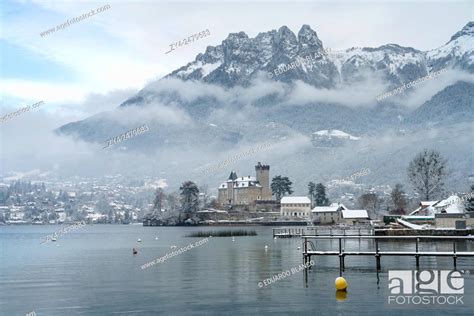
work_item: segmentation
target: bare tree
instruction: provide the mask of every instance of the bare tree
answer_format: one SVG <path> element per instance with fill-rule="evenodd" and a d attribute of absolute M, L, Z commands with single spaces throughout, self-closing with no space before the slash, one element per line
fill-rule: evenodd
<path fill-rule="evenodd" d="M 208 207 L 209 203 L 208 189 L 208 185 L 206 184 L 199 186 L 199 192 L 202 193 L 202 208 L 204 208 Z"/>
<path fill-rule="evenodd" d="M 363 209 L 367 209 L 371 214 L 376 215 L 376 211 L 379 207 L 380 203 L 380 201 L 376 194 L 372 193 L 367 193 L 362 195 L 358 198 L 358 202 L 359 206 Z"/>
<path fill-rule="evenodd" d="M 157 213 L 160 214 L 163 207 L 163 203 L 166 197 L 164 192 L 162 188 L 158 188 L 155 192 L 155 197 L 153 205 L 152 213 L 155 214 Z"/>
<path fill-rule="evenodd" d="M 410 163 L 408 169 L 408 177 L 414 188 L 422 197 L 423 199 L 428 200 L 442 193 L 444 184 L 444 179 L 447 174 L 447 161 L 442 157 L 440 153 L 434 150 L 429 150 L 425 149 L 415 157 Z"/>
<path fill-rule="evenodd" d="M 405 209 L 407 205 L 407 203 L 405 197 L 405 193 L 403 190 L 403 186 L 400 184 L 396 184 L 394 188 L 391 193 L 391 197 L 394 208 L 391 213 L 401 214 L 405 214 Z"/>

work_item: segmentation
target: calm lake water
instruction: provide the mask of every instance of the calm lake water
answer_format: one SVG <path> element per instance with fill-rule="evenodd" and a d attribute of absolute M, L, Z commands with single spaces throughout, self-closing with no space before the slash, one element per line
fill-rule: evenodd
<path fill-rule="evenodd" d="M 245 227 L 257 232 L 259 236 L 230 238 L 214 237 L 203 245 L 143 270 L 141 265 L 173 251 L 170 247 L 175 244 L 178 248 L 203 239 L 184 237 L 191 231 L 229 229 L 202 227 L 197 228 L 145 227 L 134 225 L 88 225 L 58 238 L 58 242 L 40 243 L 46 235 L 59 230 L 60 226 L 0 226 L 0 315 L 24 315 L 32 310 L 38 315 L 253 315 L 289 315 L 419 315 L 423 314 L 440 315 L 474 315 L 474 279 L 472 273 L 464 278 L 464 305 L 388 305 L 388 270 L 411 270 L 415 268 L 415 258 L 382 258 L 382 272 L 377 276 L 374 257 L 347 257 L 344 277 L 348 280 L 349 288 L 345 300 L 337 300 L 333 281 L 339 276 L 338 257 L 322 257 L 315 259 L 315 266 L 308 272 L 306 282 L 304 272 L 298 272 L 263 288 L 258 288 L 258 282 L 299 265 L 302 261 L 300 238 L 273 240 L 271 227 Z M 452 270 L 452 258 L 421 258 L 421 269 Z M 344 245 L 347 250 L 373 250 L 373 243 L 367 240 L 351 240 Z M 382 249 L 413 250 L 415 245 L 404 242 L 380 243 Z M 424 242 L 420 250 L 451 250 L 452 244 Z M 474 273 L 474 259 L 460 258 L 458 262 L 458 270 L 469 269 Z M 460 242 L 457 251 L 474 251 L 474 242 Z M 331 241 L 318 242 L 319 249 L 331 249 Z M 139 252 L 137 256 L 131 256 L 134 246 Z M 332 248 L 337 250 L 338 242 L 332 241 Z"/>

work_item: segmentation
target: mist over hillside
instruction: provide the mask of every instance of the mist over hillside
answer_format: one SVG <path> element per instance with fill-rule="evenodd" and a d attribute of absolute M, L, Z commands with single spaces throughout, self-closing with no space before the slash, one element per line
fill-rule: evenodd
<path fill-rule="evenodd" d="M 271 175 L 284 174 L 293 180 L 296 189 L 303 193 L 308 181 L 325 181 L 346 176 L 362 168 L 371 168 L 372 174 L 359 180 L 369 184 L 406 183 L 406 167 L 415 154 L 424 148 L 437 149 L 448 158 L 452 175 L 447 184 L 460 189 L 467 187 L 467 175 L 473 172 L 472 147 L 469 143 L 473 135 L 474 103 L 473 57 L 474 53 L 474 23 L 470 22 L 444 45 L 427 52 L 390 43 L 379 47 L 350 48 L 344 51 L 330 52 L 309 25 L 303 25 L 297 34 L 286 27 L 258 34 L 255 38 L 249 38 L 244 32 L 232 33 L 218 46 L 210 46 L 193 61 L 162 78 L 150 83 L 110 111 L 102 112 L 83 120 L 68 123 L 58 128 L 54 137 L 66 142 L 72 141 L 93 151 L 80 159 L 83 163 L 72 168 L 70 161 L 61 162 L 64 174 L 114 172 L 133 175 L 151 175 L 165 178 L 176 185 L 188 178 L 214 186 L 233 170 L 246 175 L 252 172 L 256 160 L 271 164 Z M 339 143 L 322 149 L 312 142 L 312 134 L 322 130 L 336 130 L 353 135 L 358 141 Z M 240 159 L 222 170 L 206 175 L 196 170 L 221 162 L 248 149 L 266 143 L 272 144 L 271 148 Z M 448 69 L 444 73 L 417 86 L 378 102 L 377 96 L 440 69 Z M 105 140 L 145 124 L 149 127 L 150 131 L 104 150 Z M 275 69 L 288 66 L 288 70 L 276 75 Z M 303 57 L 306 62 L 293 63 Z"/>

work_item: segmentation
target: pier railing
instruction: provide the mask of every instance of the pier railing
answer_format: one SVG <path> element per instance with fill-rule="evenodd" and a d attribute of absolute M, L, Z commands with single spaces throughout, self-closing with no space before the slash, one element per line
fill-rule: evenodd
<path fill-rule="evenodd" d="M 285 227 L 273 228 L 273 237 L 282 238 L 286 238 L 306 236 L 340 236 L 365 236 L 369 235 L 370 236 L 374 234 L 374 229 L 370 226 L 358 227 L 360 226 L 335 227 L 313 226 L 308 226 L 304 227 Z"/>
<path fill-rule="evenodd" d="M 339 256 L 340 270 L 344 271 L 345 267 L 344 260 L 346 256 L 371 256 L 375 257 L 377 271 L 381 270 L 381 256 L 413 256 L 416 260 L 416 267 L 419 268 L 419 263 L 420 257 L 427 256 L 433 256 L 452 257 L 455 269 L 458 257 L 474 257 L 474 252 L 461 252 L 456 250 L 456 241 L 467 240 L 474 240 L 474 236 L 346 236 L 326 236 L 307 235 L 302 236 L 303 244 L 303 263 L 311 262 L 311 256 Z M 373 251 L 346 251 L 342 246 L 342 241 L 348 239 L 371 239 L 375 241 Z M 407 240 L 414 241 L 414 251 L 385 251 L 380 249 L 379 244 L 383 240 Z M 432 240 L 453 241 L 452 251 L 419 251 L 419 245 L 421 240 Z M 339 243 L 339 249 L 327 251 L 318 250 L 312 241 L 315 239 L 337 239 Z"/>

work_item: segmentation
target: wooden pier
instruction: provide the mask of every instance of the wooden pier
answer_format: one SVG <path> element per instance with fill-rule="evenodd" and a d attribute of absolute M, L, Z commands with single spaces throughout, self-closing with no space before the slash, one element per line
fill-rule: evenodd
<path fill-rule="evenodd" d="M 287 227 L 273 228 L 273 238 L 287 238 L 307 236 L 366 236 L 370 236 L 374 235 L 374 231 L 372 227 L 355 227 L 351 226 L 347 227 L 335 227 L 313 226 L 309 226 L 305 227 Z"/>
<path fill-rule="evenodd" d="M 306 227 L 283 227 L 279 228 L 273 228 L 272 231 L 273 238 L 285 238 L 300 237 L 306 235 Z"/>
<path fill-rule="evenodd" d="M 467 240 L 474 240 L 474 236 L 340 236 L 312 236 L 307 235 L 302 236 L 303 244 L 303 262 L 307 263 L 311 261 L 311 256 L 338 256 L 339 260 L 341 275 L 345 268 L 345 264 L 344 260 L 346 256 L 374 256 L 377 271 L 381 270 L 381 256 L 413 256 L 416 260 L 416 267 L 419 268 L 420 262 L 420 257 L 432 256 L 449 257 L 453 257 L 454 269 L 456 266 L 458 257 L 474 257 L 474 252 L 460 252 L 456 250 L 456 241 Z M 414 251 L 382 251 L 379 247 L 379 242 L 384 240 L 406 240 L 415 241 L 414 246 Z M 375 248 L 373 251 L 346 251 L 342 246 L 342 241 L 348 239 L 373 239 Z M 420 240 L 429 240 L 452 241 L 453 245 L 452 251 L 419 251 Z M 336 251 L 324 251 L 318 250 L 311 239 L 337 239 L 339 242 L 339 249 Z"/>

